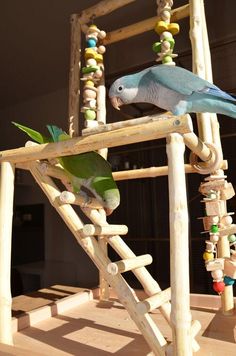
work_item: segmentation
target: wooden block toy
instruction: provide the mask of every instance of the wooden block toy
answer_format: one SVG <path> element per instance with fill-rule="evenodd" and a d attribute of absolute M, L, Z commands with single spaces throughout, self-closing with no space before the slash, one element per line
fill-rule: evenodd
<path fill-rule="evenodd" d="M 225 200 L 216 200 L 214 201 L 205 201 L 206 214 L 209 216 L 213 216 L 217 215 L 218 216 L 222 216 L 226 215 L 227 211 L 226 207 L 226 203 Z"/>
<path fill-rule="evenodd" d="M 224 267 L 225 265 L 224 271 L 225 275 L 232 278 L 232 279 L 236 279 L 236 258 L 231 257 L 230 259 L 225 259 Z"/>
<path fill-rule="evenodd" d="M 210 181 L 202 183 L 201 184 L 199 188 L 199 193 L 200 191 L 203 195 L 207 195 L 209 194 L 211 190 L 213 190 L 217 191 L 225 188 L 225 183 L 227 183 L 224 179 L 220 179 L 218 180 Z"/>
<path fill-rule="evenodd" d="M 225 187 L 221 190 L 220 195 L 221 199 L 223 200 L 227 200 L 232 198 L 235 194 L 235 193 L 232 183 L 225 182 Z"/>
<path fill-rule="evenodd" d="M 207 271 L 224 270 L 224 258 L 217 258 L 213 260 L 211 260 L 206 262 L 205 266 Z"/>

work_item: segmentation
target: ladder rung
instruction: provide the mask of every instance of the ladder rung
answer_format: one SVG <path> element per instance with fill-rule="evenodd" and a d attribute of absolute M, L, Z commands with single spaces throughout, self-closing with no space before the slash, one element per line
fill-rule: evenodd
<path fill-rule="evenodd" d="M 92 208 L 97 209 L 103 208 L 102 206 L 95 198 L 89 197 L 89 201 L 85 196 L 83 196 L 80 194 L 76 194 L 69 191 L 63 191 L 60 196 L 60 200 L 62 203 L 69 204 L 79 205 L 79 206 Z"/>
<path fill-rule="evenodd" d="M 148 254 L 143 255 L 139 256 L 133 258 L 121 260 L 116 262 L 109 263 L 107 266 L 107 270 L 110 274 L 114 275 L 128 271 L 138 268 L 143 267 L 152 263 L 152 256 Z"/>
<path fill-rule="evenodd" d="M 170 287 L 166 289 L 138 303 L 137 304 L 137 308 L 140 313 L 147 313 L 157 308 L 158 308 L 165 303 L 171 300 L 171 289 Z"/>
<path fill-rule="evenodd" d="M 85 236 L 104 235 L 123 235 L 127 234 L 128 230 L 128 227 L 125 225 L 110 225 L 102 226 L 90 224 L 85 224 L 82 231 Z"/>

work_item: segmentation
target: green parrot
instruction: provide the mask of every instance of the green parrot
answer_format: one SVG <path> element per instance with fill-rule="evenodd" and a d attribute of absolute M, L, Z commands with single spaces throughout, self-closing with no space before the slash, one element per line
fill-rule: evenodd
<path fill-rule="evenodd" d="M 58 158 L 61 165 L 65 171 L 72 186 L 74 193 L 79 193 L 81 188 L 84 187 L 92 193 L 105 209 L 107 215 L 110 215 L 118 206 L 120 202 L 120 195 L 116 184 L 113 178 L 110 164 L 100 155 L 93 151 L 80 154 L 62 157 Z M 49 138 L 34 130 L 22 125 L 13 122 L 13 124 L 26 133 L 34 140 L 39 143 L 57 142 L 70 139 L 70 136 L 61 129 L 54 125 L 46 125 L 52 138 Z"/>

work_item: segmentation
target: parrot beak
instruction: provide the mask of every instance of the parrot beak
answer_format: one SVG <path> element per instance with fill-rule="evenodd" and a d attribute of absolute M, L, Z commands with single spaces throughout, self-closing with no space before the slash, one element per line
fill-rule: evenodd
<path fill-rule="evenodd" d="M 122 100 L 118 97 L 111 97 L 110 99 L 113 107 L 118 110 L 120 110 L 120 106 L 124 105 L 123 104 Z"/>
<path fill-rule="evenodd" d="M 105 208 L 104 210 L 105 210 L 107 216 L 111 215 L 114 209 Z"/>

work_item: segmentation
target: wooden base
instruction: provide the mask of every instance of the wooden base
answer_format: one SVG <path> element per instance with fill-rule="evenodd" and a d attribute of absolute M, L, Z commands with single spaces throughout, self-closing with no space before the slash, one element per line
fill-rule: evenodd
<path fill-rule="evenodd" d="M 36 292 L 42 303 L 41 312 L 45 310 L 45 302 L 50 303 L 64 294 L 66 297 L 56 302 L 60 309 L 60 304 L 67 303 L 67 308 L 51 317 L 41 318 L 41 321 L 23 330 L 14 334 L 15 348 L 0 345 L 0 354 L 19 355 L 25 356 L 30 355 L 30 351 L 35 350 L 35 355 L 53 355 L 66 356 L 72 355 L 89 356 L 95 354 L 99 356 L 116 355 L 130 355 L 134 353 L 138 356 L 148 355 L 150 350 L 144 339 L 124 308 L 117 300 L 115 295 L 111 292 L 111 301 L 102 303 L 98 299 L 99 289 L 93 291 L 94 299 L 92 299 L 92 291 L 63 286 L 54 286 L 49 288 Z M 231 356 L 235 354 L 236 340 L 235 315 L 227 317 L 217 310 L 220 304 L 219 296 L 201 295 L 191 295 L 191 307 L 194 320 L 198 319 L 202 326 L 201 333 L 196 337 L 201 347 L 198 356 L 220 356 L 224 355 Z M 39 306 L 39 302 L 34 293 L 30 296 L 20 296 L 13 299 L 13 308 L 29 311 L 26 315 L 30 315 L 29 304 L 34 310 L 34 302 Z M 167 340 L 171 342 L 171 329 L 159 311 L 155 311 L 150 315 L 160 327 Z M 141 291 L 137 293 L 140 299 L 148 297 Z M 55 302 L 49 307 L 52 309 Z"/>

